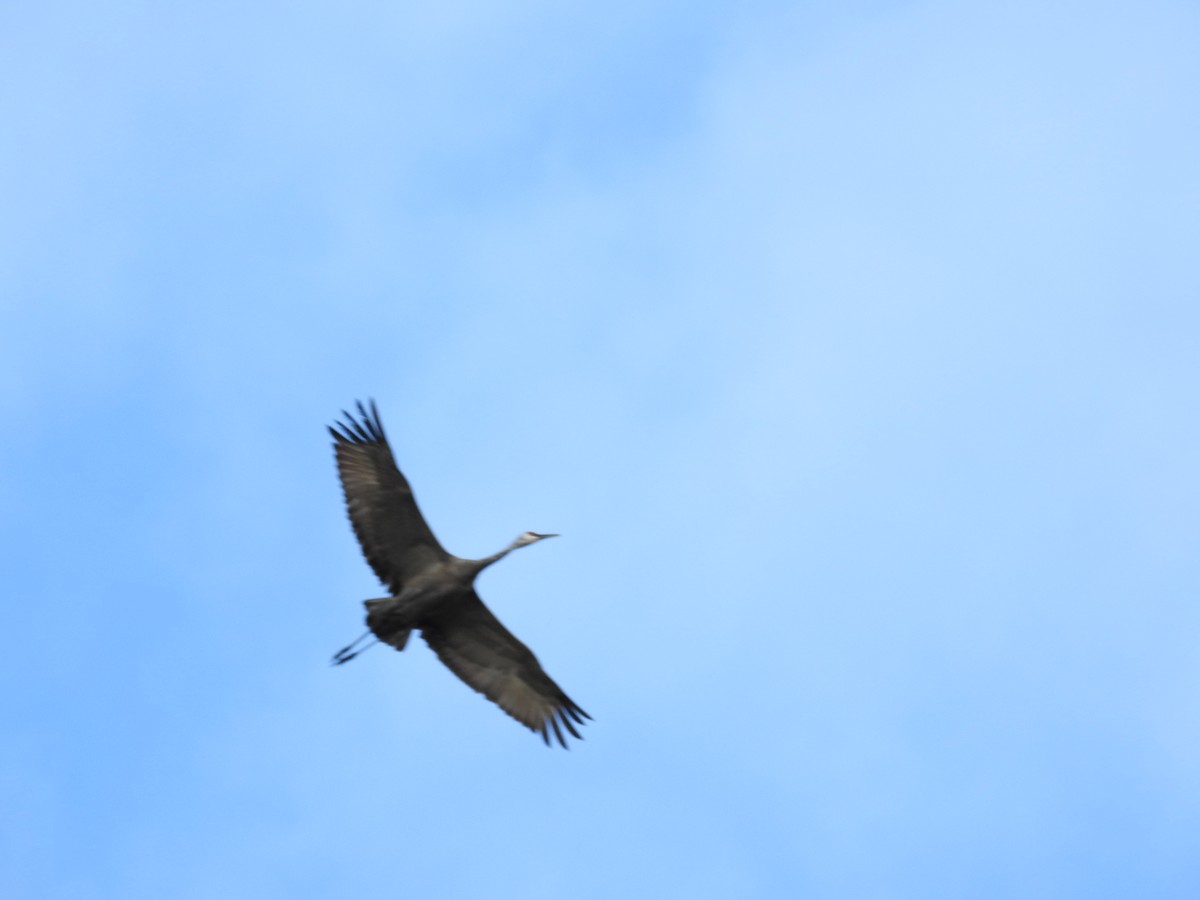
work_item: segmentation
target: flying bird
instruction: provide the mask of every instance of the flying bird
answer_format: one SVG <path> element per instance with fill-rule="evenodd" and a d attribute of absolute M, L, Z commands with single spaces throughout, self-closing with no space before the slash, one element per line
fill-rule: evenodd
<path fill-rule="evenodd" d="M 358 419 L 343 410 L 344 420 L 331 429 L 339 475 L 352 527 L 366 559 L 392 596 L 366 600 L 368 632 L 333 656 L 333 665 L 343 664 L 380 641 L 402 651 L 415 628 L 450 671 L 550 744 L 550 732 L 566 748 L 563 730 L 580 739 L 576 726 L 591 717 L 572 701 L 543 670 L 532 652 L 506 629 L 478 597 L 473 584 L 479 573 L 512 551 L 556 535 L 525 532 L 500 552 L 477 561 L 452 556 L 438 542 L 417 506 L 410 485 L 397 466 L 373 400 L 368 410 L 358 401 Z M 372 634 L 376 640 L 356 650 Z"/>

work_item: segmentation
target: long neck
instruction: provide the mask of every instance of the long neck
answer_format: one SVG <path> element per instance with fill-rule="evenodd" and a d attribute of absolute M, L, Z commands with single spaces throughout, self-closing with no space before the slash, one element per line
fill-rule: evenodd
<path fill-rule="evenodd" d="M 473 561 L 476 567 L 475 572 L 476 575 L 484 569 L 503 558 L 517 548 L 526 545 L 519 537 L 505 548 L 498 552 L 490 556 L 477 560 Z"/>

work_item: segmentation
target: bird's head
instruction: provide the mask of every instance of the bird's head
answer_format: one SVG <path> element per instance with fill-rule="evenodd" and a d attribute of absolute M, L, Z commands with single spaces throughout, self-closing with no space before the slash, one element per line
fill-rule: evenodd
<path fill-rule="evenodd" d="M 523 547 L 543 539 L 559 536 L 556 534 L 543 534 L 527 531 L 520 535 L 515 542 L 515 547 Z"/>

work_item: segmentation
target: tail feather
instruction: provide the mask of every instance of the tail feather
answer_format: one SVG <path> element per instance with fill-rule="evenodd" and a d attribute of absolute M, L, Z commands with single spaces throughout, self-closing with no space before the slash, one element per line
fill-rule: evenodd
<path fill-rule="evenodd" d="M 392 646 L 399 651 L 404 650 L 412 630 L 411 626 L 406 626 L 397 620 L 396 598 L 389 597 L 363 601 L 368 611 L 367 625 L 379 640 Z"/>
<path fill-rule="evenodd" d="M 403 651 L 411 634 L 412 628 L 408 628 L 392 633 L 389 637 L 380 639 L 385 643 L 389 644 L 399 651 Z"/>

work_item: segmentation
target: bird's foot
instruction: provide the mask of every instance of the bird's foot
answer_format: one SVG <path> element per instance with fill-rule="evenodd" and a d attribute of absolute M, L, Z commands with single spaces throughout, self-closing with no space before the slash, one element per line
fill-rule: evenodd
<path fill-rule="evenodd" d="M 335 653 L 331 660 L 331 665 L 335 666 L 343 664 L 351 660 L 358 655 L 360 651 L 351 651 L 352 645 L 344 648 Z"/>
<path fill-rule="evenodd" d="M 372 632 L 369 630 L 353 642 L 335 653 L 331 660 L 331 665 L 340 665 L 351 660 L 367 648 L 358 646 L 365 640 L 372 637 Z"/>

